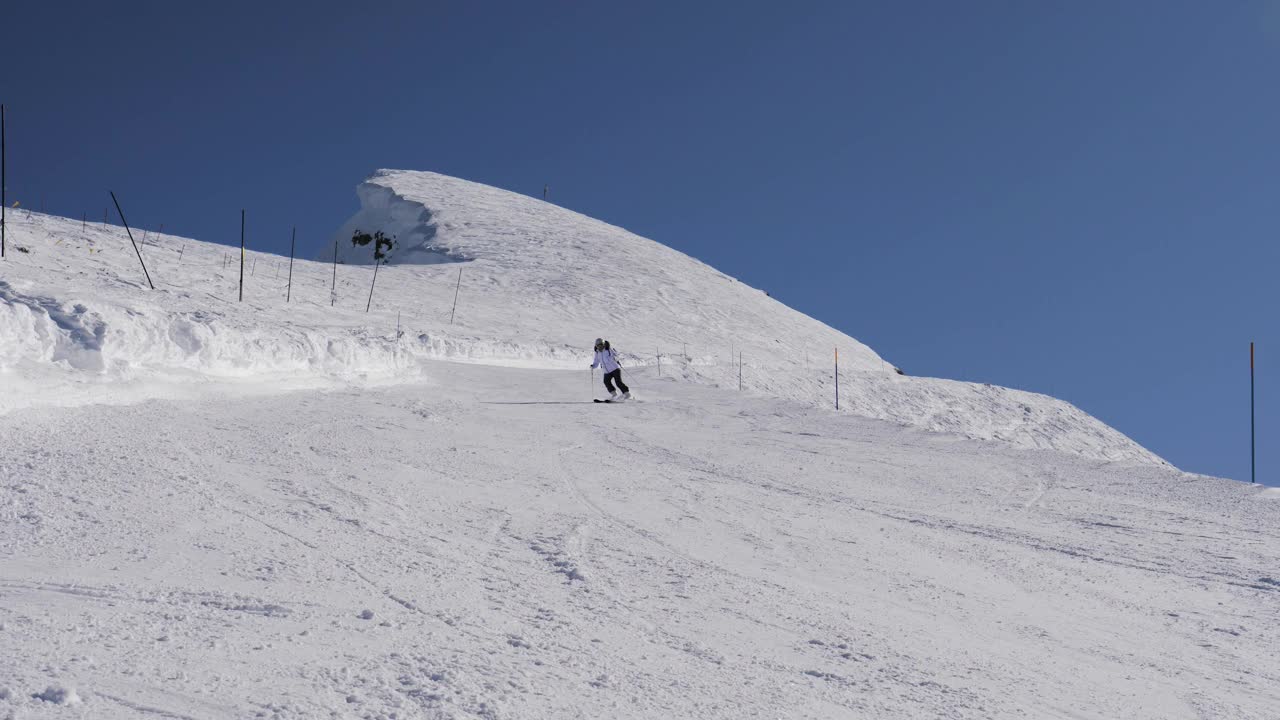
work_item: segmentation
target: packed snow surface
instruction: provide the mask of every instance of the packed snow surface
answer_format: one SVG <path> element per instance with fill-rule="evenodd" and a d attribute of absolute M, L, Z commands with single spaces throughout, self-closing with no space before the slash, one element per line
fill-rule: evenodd
<path fill-rule="evenodd" d="M 425 361 L 424 382 L 387 388 L 360 386 L 272 395 L 18 410 L 0 420 L 0 717 L 132 719 L 491 718 L 918 718 L 1275 719 L 1280 690 L 1280 497 L 1242 483 L 1183 474 L 1164 465 L 1104 463 L 1071 454 L 933 433 L 757 395 L 657 378 L 655 367 L 631 371 L 630 382 L 645 399 L 613 406 L 590 403 L 584 373 Z"/>
<path fill-rule="evenodd" d="M 123 228 L 18 211 L 9 215 L 11 251 L 0 272 L 0 412 L 19 407 L 193 395 L 212 382 L 246 394 L 331 385 L 355 379 L 378 384 L 419 379 L 424 361 L 446 359 L 535 368 L 584 370 L 594 338 L 609 338 L 628 368 L 651 367 L 669 377 L 824 407 L 834 404 L 833 355 L 839 350 L 841 411 L 930 430 L 1107 460 L 1163 464 L 1162 460 L 1103 423 L 1067 403 L 1046 396 L 987 385 L 902 376 L 871 348 L 690 257 L 611 225 L 533 198 L 429 172 L 379 171 L 357 189 L 362 208 L 313 254 L 320 260 L 295 260 L 289 290 L 289 258 L 251 251 L 245 256 L 244 302 L 238 301 L 240 249 L 135 230 L 156 289 L 150 291 Z M 262 243 L 249 213 L 249 247 Z M 879 312 L 874 308 L 851 308 L 849 322 L 856 327 L 859 313 Z"/>

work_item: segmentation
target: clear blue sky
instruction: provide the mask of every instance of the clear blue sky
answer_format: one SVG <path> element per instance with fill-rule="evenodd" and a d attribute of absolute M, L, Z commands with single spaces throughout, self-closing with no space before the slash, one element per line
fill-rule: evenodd
<path fill-rule="evenodd" d="M 354 185 L 379 166 L 433 170 L 536 195 L 549 182 L 553 200 L 685 251 L 862 340 L 910 373 L 981 381 L 1046 392 L 1072 401 L 1187 470 L 1244 478 L 1248 476 L 1248 341 L 1260 342 L 1260 480 L 1280 481 L 1273 407 L 1280 403 L 1280 91 L 1280 3 L 1254 1 L 884 2 L 510 3 L 353 2 L 265 3 L 7 3 L 0 18 L 0 100 L 9 106 L 10 198 L 60 214 L 100 218 L 114 188 L 134 223 L 212 241 L 238 242 L 239 208 L 248 209 L 251 247 L 284 252 L 294 223 L 310 252 L 356 208 Z"/>

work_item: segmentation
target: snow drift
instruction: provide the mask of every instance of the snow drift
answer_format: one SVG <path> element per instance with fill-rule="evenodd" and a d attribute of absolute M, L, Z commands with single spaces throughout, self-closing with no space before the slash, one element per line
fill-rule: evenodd
<path fill-rule="evenodd" d="M 598 220 L 519 194 L 433 173 L 383 170 L 359 186 L 360 210 L 315 252 L 320 261 L 297 261 L 288 285 L 287 258 L 251 251 L 246 258 L 245 300 L 237 303 L 239 253 L 224 246 L 146 232 L 143 250 L 157 287 L 147 290 L 122 228 L 23 212 L 9 216 L 14 248 L 0 278 L 0 376 L 7 387 L 0 410 L 32 405 L 124 400 L 185 392 L 209 380 L 257 391 L 351 380 L 389 382 L 421 378 L 423 360 L 446 359 L 551 369 L 587 368 L 591 339 L 604 335 L 621 351 L 625 366 L 650 368 L 664 378 L 737 388 L 740 374 L 746 391 L 818 406 L 830 405 L 832 382 L 825 358 L 837 347 L 841 358 L 841 411 L 930 430 L 1042 449 L 1054 449 L 1100 460 L 1162 464 L 1162 460 L 1116 431 L 1067 403 L 1046 396 L 998 387 L 899 375 L 891 364 L 857 341 L 682 253 Z M 381 263 L 376 289 L 370 293 L 374 261 Z"/>

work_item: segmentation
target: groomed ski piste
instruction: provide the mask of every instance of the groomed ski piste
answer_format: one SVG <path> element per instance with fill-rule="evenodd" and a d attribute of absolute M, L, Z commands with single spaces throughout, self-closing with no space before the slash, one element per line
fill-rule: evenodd
<path fill-rule="evenodd" d="M 8 256 L 0 268 L 0 718 L 273 718 L 1276 718 L 1280 699 L 1280 491 L 1182 472 L 1075 407 L 1042 394 L 907 375 L 854 339 L 659 243 L 530 197 L 431 173 L 379 171 L 358 188 L 361 210 L 329 240 L 300 247 L 286 304 L 287 258 L 249 251 L 242 303 L 237 301 L 240 249 L 134 229 L 156 289 L 149 289 L 122 227 L 16 211 L 8 215 Z M 638 402 L 596 405 L 605 392 L 588 368 L 594 337 L 611 339 Z M 840 349 L 841 411 L 832 410 L 831 352 Z M 371 301 L 374 253 L 383 255 Z"/>

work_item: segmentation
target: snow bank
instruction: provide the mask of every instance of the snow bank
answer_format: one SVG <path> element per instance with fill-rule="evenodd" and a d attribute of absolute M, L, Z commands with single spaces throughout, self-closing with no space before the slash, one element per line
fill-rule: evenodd
<path fill-rule="evenodd" d="M 157 289 L 148 290 L 123 229 L 20 211 L 9 218 L 12 240 L 28 251 L 9 255 L 0 284 L 0 379 L 9 391 L 0 396 L 0 411 L 32 405 L 111 401 L 187 393 L 211 381 L 264 391 L 330 383 L 391 382 L 421 378 L 423 361 L 442 359 L 549 369 L 586 369 L 592 339 L 610 338 L 632 376 L 681 380 L 726 387 L 757 393 L 829 408 L 834 393 L 826 358 L 839 347 L 841 362 L 841 411 L 942 432 L 1117 461 L 1163 463 L 1156 456 L 1071 405 L 1045 396 L 989 386 L 904 376 L 863 344 L 682 253 L 619 228 L 530 197 L 433 173 L 379 171 L 357 189 L 361 208 L 315 254 L 324 261 L 296 261 L 289 289 L 286 257 L 248 252 L 243 302 L 239 300 L 239 252 L 225 246 L 135 230 Z M 383 264 L 370 297 L 374 257 Z"/>

